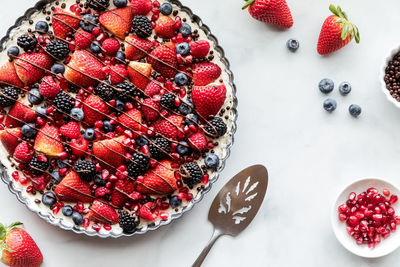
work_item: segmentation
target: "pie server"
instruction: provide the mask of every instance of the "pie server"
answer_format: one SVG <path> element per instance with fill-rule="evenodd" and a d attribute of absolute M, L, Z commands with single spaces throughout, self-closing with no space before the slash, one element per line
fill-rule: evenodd
<path fill-rule="evenodd" d="M 209 210 L 208 220 L 214 225 L 214 231 L 212 237 L 195 262 L 191 267 L 200 267 L 209 252 L 217 239 L 223 235 L 236 236 L 246 228 L 251 222 L 257 213 L 264 199 L 268 183 L 268 173 L 266 168 L 262 165 L 254 165 L 243 170 L 236 175 L 223 187 L 215 198 Z"/>

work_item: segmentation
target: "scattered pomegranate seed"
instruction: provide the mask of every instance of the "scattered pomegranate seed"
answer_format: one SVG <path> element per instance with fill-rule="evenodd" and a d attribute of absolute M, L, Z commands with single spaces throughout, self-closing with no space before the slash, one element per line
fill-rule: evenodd
<path fill-rule="evenodd" d="M 92 229 L 96 231 L 97 232 L 99 232 L 101 230 L 101 226 L 98 224 L 93 224 Z"/>
<path fill-rule="evenodd" d="M 383 189 L 383 195 L 386 195 L 384 196 L 389 197 L 390 195 L 390 190 L 386 189 Z"/>

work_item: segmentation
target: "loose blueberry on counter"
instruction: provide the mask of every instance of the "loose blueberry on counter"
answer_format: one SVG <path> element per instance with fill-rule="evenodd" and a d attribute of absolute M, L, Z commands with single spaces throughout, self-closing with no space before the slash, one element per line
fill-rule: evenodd
<path fill-rule="evenodd" d="M 43 33 L 47 33 L 49 29 L 49 26 L 47 22 L 43 21 L 38 21 L 35 26 L 35 30 Z"/>
<path fill-rule="evenodd" d="M 135 140 L 135 141 L 138 146 L 141 147 L 145 145 L 149 145 L 149 141 L 145 138 L 142 136 L 138 138 Z"/>
<path fill-rule="evenodd" d="M 192 113 L 187 115 L 186 114 L 185 123 L 188 125 L 196 125 L 198 122 L 198 116 L 195 114 Z"/>
<path fill-rule="evenodd" d="M 111 124 L 110 120 L 104 120 L 103 123 L 103 128 L 105 133 L 112 132 L 115 130 L 115 125 Z"/>
<path fill-rule="evenodd" d="M 349 106 L 349 110 L 350 114 L 354 117 L 358 117 L 361 113 L 362 110 L 361 107 L 355 104 L 353 104 Z"/>
<path fill-rule="evenodd" d="M 178 110 L 182 115 L 186 115 L 189 114 L 193 112 L 193 106 L 194 108 L 192 101 L 188 99 L 185 99 L 185 102 L 182 102 L 180 106 L 179 105 Z"/>
<path fill-rule="evenodd" d="M 291 51 L 293 52 L 297 51 L 298 47 L 299 49 L 299 45 L 300 45 L 298 40 L 294 39 L 289 39 L 286 44 L 287 48 Z"/>
<path fill-rule="evenodd" d="M 94 182 L 97 186 L 101 187 L 106 185 L 107 184 L 107 180 L 103 179 L 101 174 L 99 173 L 95 175 Z"/>
<path fill-rule="evenodd" d="M 82 224 L 83 222 L 83 217 L 80 213 L 76 212 L 73 212 L 72 215 L 72 219 L 76 226 L 77 224 L 78 226 Z"/>
<path fill-rule="evenodd" d="M 40 106 L 36 108 L 35 111 L 37 116 L 44 118 L 46 118 L 46 114 L 47 108 L 43 106 Z"/>
<path fill-rule="evenodd" d="M 92 42 L 90 45 L 90 49 L 93 53 L 97 54 L 101 52 L 101 45 L 96 41 Z"/>
<path fill-rule="evenodd" d="M 160 12 L 164 15 L 167 16 L 171 14 L 173 10 L 173 8 L 171 4 L 169 3 L 163 3 L 160 8 Z"/>
<path fill-rule="evenodd" d="M 182 86 L 186 85 L 188 81 L 188 77 L 183 73 L 178 73 L 177 75 L 176 73 L 175 79 L 174 77 L 175 82 L 178 86 Z"/>
<path fill-rule="evenodd" d="M 322 93 L 327 94 L 331 92 L 334 88 L 334 82 L 330 79 L 326 78 L 322 80 L 321 80 L 319 84 L 319 89 Z"/>
<path fill-rule="evenodd" d="M 169 203 L 172 208 L 176 208 L 180 206 L 182 204 L 182 200 L 179 199 L 178 196 L 172 196 L 169 202 Z"/>
<path fill-rule="evenodd" d="M 62 210 L 63 215 L 68 217 L 71 216 L 72 216 L 72 215 L 74 211 L 73 212 L 73 207 L 69 205 L 67 205 L 63 207 Z"/>
<path fill-rule="evenodd" d="M 57 171 L 53 171 L 51 174 L 51 182 L 55 184 L 59 184 L 61 182 L 62 178 L 59 174 L 59 172 Z"/>
<path fill-rule="evenodd" d="M 42 203 L 47 206 L 51 206 L 55 204 L 56 202 L 56 197 L 54 193 L 52 192 L 47 192 L 42 195 Z"/>
<path fill-rule="evenodd" d="M 127 0 L 113 0 L 114 5 L 118 8 L 122 8 L 126 6 L 127 6 Z"/>
<path fill-rule="evenodd" d="M 192 30 L 190 25 L 186 23 L 182 23 L 182 25 L 179 30 L 179 34 L 180 33 L 184 36 L 182 37 L 187 37 L 192 34 Z"/>
<path fill-rule="evenodd" d="M 8 57 L 9 56 L 11 55 L 17 57 L 19 54 L 20 53 L 20 49 L 16 46 L 13 46 L 9 48 L 7 52 Z"/>
<path fill-rule="evenodd" d="M 189 154 L 190 152 L 190 148 L 187 142 L 183 141 L 179 142 L 179 143 L 176 148 L 176 152 L 181 156 L 184 156 Z"/>
<path fill-rule="evenodd" d="M 43 102 L 44 98 L 40 93 L 38 89 L 36 88 L 32 88 L 28 93 L 28 100 L 31 104 L 36 105 L 38 105 Z"/>
<path fill-rule="evenodd" d="M 117 110 L 124 111 L 124 102 L 118 99 L 116 100 L 116 104 L 115 106 Z"/>
<path fill-rule="evenodd" d="M 87 128 L 84 133 L 84 138 L 89 141 L 93 141 L 95 138 L 95 132 L 93 128 Z"/>
<path fill-rule="evenodd" d="M 24 125 L 21 127 L 21 132 L 24 137 L 29 138 L 34 138 L 36 135 L 38 131 L 35 128 L 35 124 L 33 123 L 29 123 Z"/>
<path fill-rule="evenodd" d="M 181 55 L 184 56 L 185 56 L 190 53 L 190 47 L 188 43 L 186 42 L 181 42 L 183 43 L 179 43 L 176 47 L 176 52 Z"/>
<path fill-rule="evenodd" d="M 124 61 L 126 60 L 126 56 L 124 52 L 120 51 L 117 52 L 115 57 L 121 61 L 125 62 Z"/>
<path fill-rule="evenodd" d="M 74 119 L 78 121 L 82 121 L 84 118 L 84 113 L 82 109 L 80 108 L 72 108 L 70 112 L 70 116 L 74 118 Z"/>
<path fill-rule="evenodd" d="M 84 30 L 88 32 L 92 32 L 95 27 L 96 24 L 97 26 L 97 20 L 94 16 L 90 14 L 85 14 L 81 19 L 80 23 L 80 27 Z"/>
<path fill-rule="evenodd" d="M 210 154 L 207 154 L 204 160 L 205 162 L 206 167 L 212 169 L 216 170 L 218 168 L 219 164 L 219 158 L 216 154 L 212 153 L 208 153 Z"/>
<path fill-rule="evenodd" d="M 52 72 L 56 74 L 64 74 L 65 70 L 65 66 L 63 64 L 55 63 L 51 68 L 51 72 Z"/>
<path fill-rule="evenodd" d="M 342 82 L 339 86 L 339 91 L 341 95 L 346 95 L 350 93 L 352 88 L 351 84 L 347 82 Z"/>
<path fill-rule="evenodd" d="M 326 111 L 331 112 L 332 112 L 336 109 L 337 105 L 336 101 L 332 99 L 326 99 L 323 103 L 323 107 Z"/>

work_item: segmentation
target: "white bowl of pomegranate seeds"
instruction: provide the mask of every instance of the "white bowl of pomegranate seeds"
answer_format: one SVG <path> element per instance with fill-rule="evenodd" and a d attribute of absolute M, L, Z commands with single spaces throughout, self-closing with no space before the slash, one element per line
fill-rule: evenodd
<path fill-rule="evenodd" d="M 380 179 L 371 178 L 359 180 L 346 187 L 339 195 L 332 209 L 331 219 L 334 232 L 338 240 L 346 249 L 359 256 L 369 258 L 375 258 L 384 256 L 392 252 L 400 246 L 400 228 L 397 232 L 396 229 L 400 223 L 400 214 L 398 197 L 400 193 L 399 189 L 390 183 Z"/>

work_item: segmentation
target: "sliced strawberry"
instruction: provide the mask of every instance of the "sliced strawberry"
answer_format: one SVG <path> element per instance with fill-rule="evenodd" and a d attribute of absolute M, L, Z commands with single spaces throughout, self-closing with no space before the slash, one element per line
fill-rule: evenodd
<path fill-rule="evenodd" d="M 70 122 L 60 127 L 60 133 L 64 136 L 71 139 L 78 138 L 80 135 L 80 127 L 78 123 L 74 121 L 70 121 Z"/>
<path fill-rule="evenodd" d="M 19 143 L 15 150 L 13 154 L 14 159 L 21 163 L 28 163 L 33 157 L 33 150 L 29 148 L 28 142 L 24 141 L 20 143 Z"/>
<path fill-rule="evenodd" d="M 226 96 L 226 86 L 222 84 L 218 86 L 194 86 L 192 90 L 192 99 L 197 111 L 202 117 L 206 119 L 210 116 L 216 115 L 224 103 Z"/>
<path fill-rule="evenodd" d="M 95 38 L 95 36 L 91 33 L 87 32 L 82 29 L 80 29 L 74 34 L 75 40 L 75 44 L 77 47 L 78 48 L 83 50 L 89 48 L 92 41 L 93 42 Z"/>
<path fill-rule="evenodd" d="M 98 83 L 98 80 L 103 80 L 106 78 L 106 74 L 102 71 L 103 65 L 101 62 L 88 52 L 83 50 L 78 50 L 73 53 L 70 63 L 66 66 L 66 70 L 64 76 L 68 81 L 79 86 L 85 87 L 94 86 Z"/>
<path fill-rule="evenodd" d="M 80 20 L 81 19 L 73 14 L 69 13 L 64 10 L 60 8 L 56 8 L 53 12 L 52 21 L 54 35 L 62 39 L 66 38 L 68 34 L 79 28 Z"/>
<path fill-rule="evenodd" d="M 99 97 L 95 95 L 90 95 L 85 99 L 83 107 L 83 111 L 85 115 L 84 120 L 88 125 L 93 125 L 96 121 L 101 120 L 103 120 L 109 112 L 109 106 Z"/>
<path fill-rule="evenodd" d="M 136 191 L 142 194 L 169 194 L 173 192 L 177 189 L 176 180 L 174 175 L 174 171 L 171 166 L 171 161 L 164 160 L 159 163 L 153 170 L 150 170 L 144 175 L 142 180 L 140 179 L 137 180 L 137 186 Z"/>
<path fill-rule="evenodd" d="M 150 52 L 151 48 L 152 48 L 153 44 L 150 40 L 146 39 L 142 39 L 134 35 L 129 35 L 125 40 L 125 49 L 126 57 L 130 60 L 138 60 L 146 56 L 147 53 Z"/>
<path fill-rule="evenodd" d="M 123 82 L 127 77 L 127 67 L 123 64 L 117 64 L 115 65 L 110 67 L 111 71 L 110 72 L 110 82 L 113 84 L 118 84 Z"/>
<path fill-rule="evenodd" d="M 13 154 L 14 150 L 18 146 L 19 142 L 22 138 L 21 128 L 7 128 L 5 129 L 0 131 L 0 140 L 2 144 L 9 154 Z"/>
<path fill-rule="evenodd" d="M 53 192 L 57 195 L 59 200 L 64 201 L 72 202 L 76 202 L 81 201 L 79 202 L 87 203 L 92 202 L 93 198 L 91 195 L 91 191 L 89 183 L 86 182 L 79 178 L 78 174 L 74 171 L 70 171 L 63 179 Z"/>
<path fill-rule="evenodd" d="M 18 76 L 16 72 L 15 66 L 13 62 L 5 62 L 0 68 L 0 81 L 17 87 L 23 87 L 24 85 L 23 83 Z"/>
<path fill-rule="evenodd" d="M 151 0 L 130 0 L 134 15 L 146 15 L 152 10 L 153 6 L 153 4 Z"/>
<path fill-rule="evenodd" d="M 147 202 L 142 206 L 141 207 L 139 211 L 139 216 L 143 219 L 150 221 L 153 221 L 157 219 L 159 215 L 159 212 L 157 207 L 155 203 L 151 202 Z"/>
<path fill-rule="evenodd" d="M 158 36 L 162 38 L 171 38 L 175 36 L 175 21 L 170 17 L 161 15 L 156 22 L 155 32 L 157 35 Z"/>
<path fill-rule="evenodd" d="M 60 135 L 59 129 L 55 126 L 47 124 L 45 124 L 40 130 L 37 135 L 35 140 L 34 147 L 35 151 L 37 151 L 45 154 L 49 156 L 56 156 L 64 151 L 63 145 L 60 138 L 59 133 Z"/>
<path fill-rule="evenodd" d="M 158 120 L 153 124 L 154 130 L 156 132 L 168 138 L 172 139 L 177 140 L 181 138 L 183 134 L 182 133 L 179 129 L 181 129 L 182 124 L 183 120 L 183 117 L 178 115 L 170 115 L 167 119 L 161 118 Z"/>
<path fill-rule="evenodd" d="M 118 117 L 118 120 L 121 125 L 122 126 L 131 130 L 134 129 L 132 130 L 141 131 L 142 115 L 140 111 L 136 109 L 132 109 L 124 113 Z"/>
<path fill-rule="evenodd" d="M 46 70 L 50 69 L 52 65 L 52 58 L 44 53 L 24 53 L 19 56 L 14 62 L 17 74 L 21 81 L 26 85 L 31 85 L 40 80 L 44 75 Z"/>
<path fill-rule="evenodd" d="M 150 121 L 154 121 L 158 119 L 159 117 L 161 108 L 159 104 L 155 102 L 150 98 L 146 98 L 142 103 L 142 113 L 146 120 Z"/>
<path fill-rule="evenodd" d="M 98 158 L 101 165 L 106 168 L 110 169 L 112 165 L 113 167 L 117 168 L 122 165 L 125 159 L 125 146 L 122 144 L 125 139 L 124 135 L 116 138 L 99 141 L 93 143 L 93 152 L 94 156 Z M 106 163 L 103 162 L 108 162 Z M 116 170 L 111 170 L 114 171 Z"/>
<path fill-rule="evenodd" d="M 22 99 L 19 99 L 10 110 L 5 120 L 5 126 L 8 127 L 19 127 L 23 125 L 25 123 L 34 121 L 36 118 L 36 114 L 34 110 L 30 108 L 25 104 L 23 104 Z"/>
<path fill-rule="evenodd" d="M 131 25 L 134 15 L 130 6 L 127 6 L 127 7 L 115 9 L 106 12 L 102 14 L 99 18 L 99 22 L 107 29 L 115 35 L 121 38 L 125 38 L 125 35 L 130 32 Z"/>
<path fill-rule="evenodd" d="M 213 82 L 220 77 L 221 73 L 221 68 L 217 65 L 213 63 L 209 62 L 202 62 L 204 63 L 195 64 L 193 67 L 193 79 L 194 85 L 198 86 L 202 86 L 207 85 Z"/>
<path fill-rule="evenodd" d="M 147 58 L 147 62 L 152 65 L 153 68 L 162 75 L 167 78 L 172 78 L 176 75 L 177 71 L 177 67 L 178 63 L 176 57 L 176 51 L 170 48 L 169 46 L 165 45 L 161 45 L 159 46 L 153 50 Z"/>
<path fill-rule="evenodd" d="M 208 41 L 204 40 L 198 40 L 200 41 L 195 41 L 190 44 L 190 48 L 192 55 L 196 58 L 203 58 L 207 56 L 210 50 L 210 44 Z"/>
<path fill-rule="evenodd" d="M 69 143 L 73 154 L 79 157 L 83 156 L 88 155 L 87 151 L 89 143 L 88 142 L 84 137 L 85 136 L 80 136 L 80 137 L 76 139 L 72 139 L 70 143 Z"/>
<path fill-rule="evenodd" d="M 39 88 L 39 92 L 46 98 L 50 98 L 51 99 L 55 98 L 61 89 L 61 87 L 57 84 L 52 76 L 47 76 L 43 78 Z"/>
<path fill-rule="evenodd" d="M 152 70 L 152 68 L 150 64 L 140 62 L 132 61 L 129 63 L 128 70 L 128 76 L 130 80 L 138 89 L 143 90 L 144 90 L 149 82 L 149 78 L 151 74 Z"/>
<path fill-rule="evenodd" d="M 134 191 L 135 187 L 135 185 L 133 181 L 129 179 L 124 179 L 126 180 L 118 180 L 112 193 L 111 197 L 111 202 L 114 206 L 119 207 L 123 207 L 125 203 L 129 200 L 129 195 Z"/>
<path fill-rule="evenodd" d="M 189 145 L 196 150 L 203 151 L 207 149 L 207 143 L 208 143 L 207 139 L 205 135 L 199 132 L 197 132 L 189 137 Z"/>
<path fill-rule="evenodd" d="M 90 208 L 90 211 L 88 215 L 89 219 L 92 221 L 98 222 L 106 224 L 110 224 L 112 225 L 118 223 L 118 221 L 119 217 L 114 208 L 104 203 L 97 200 L 95 200 L 92 204 Z"/>

